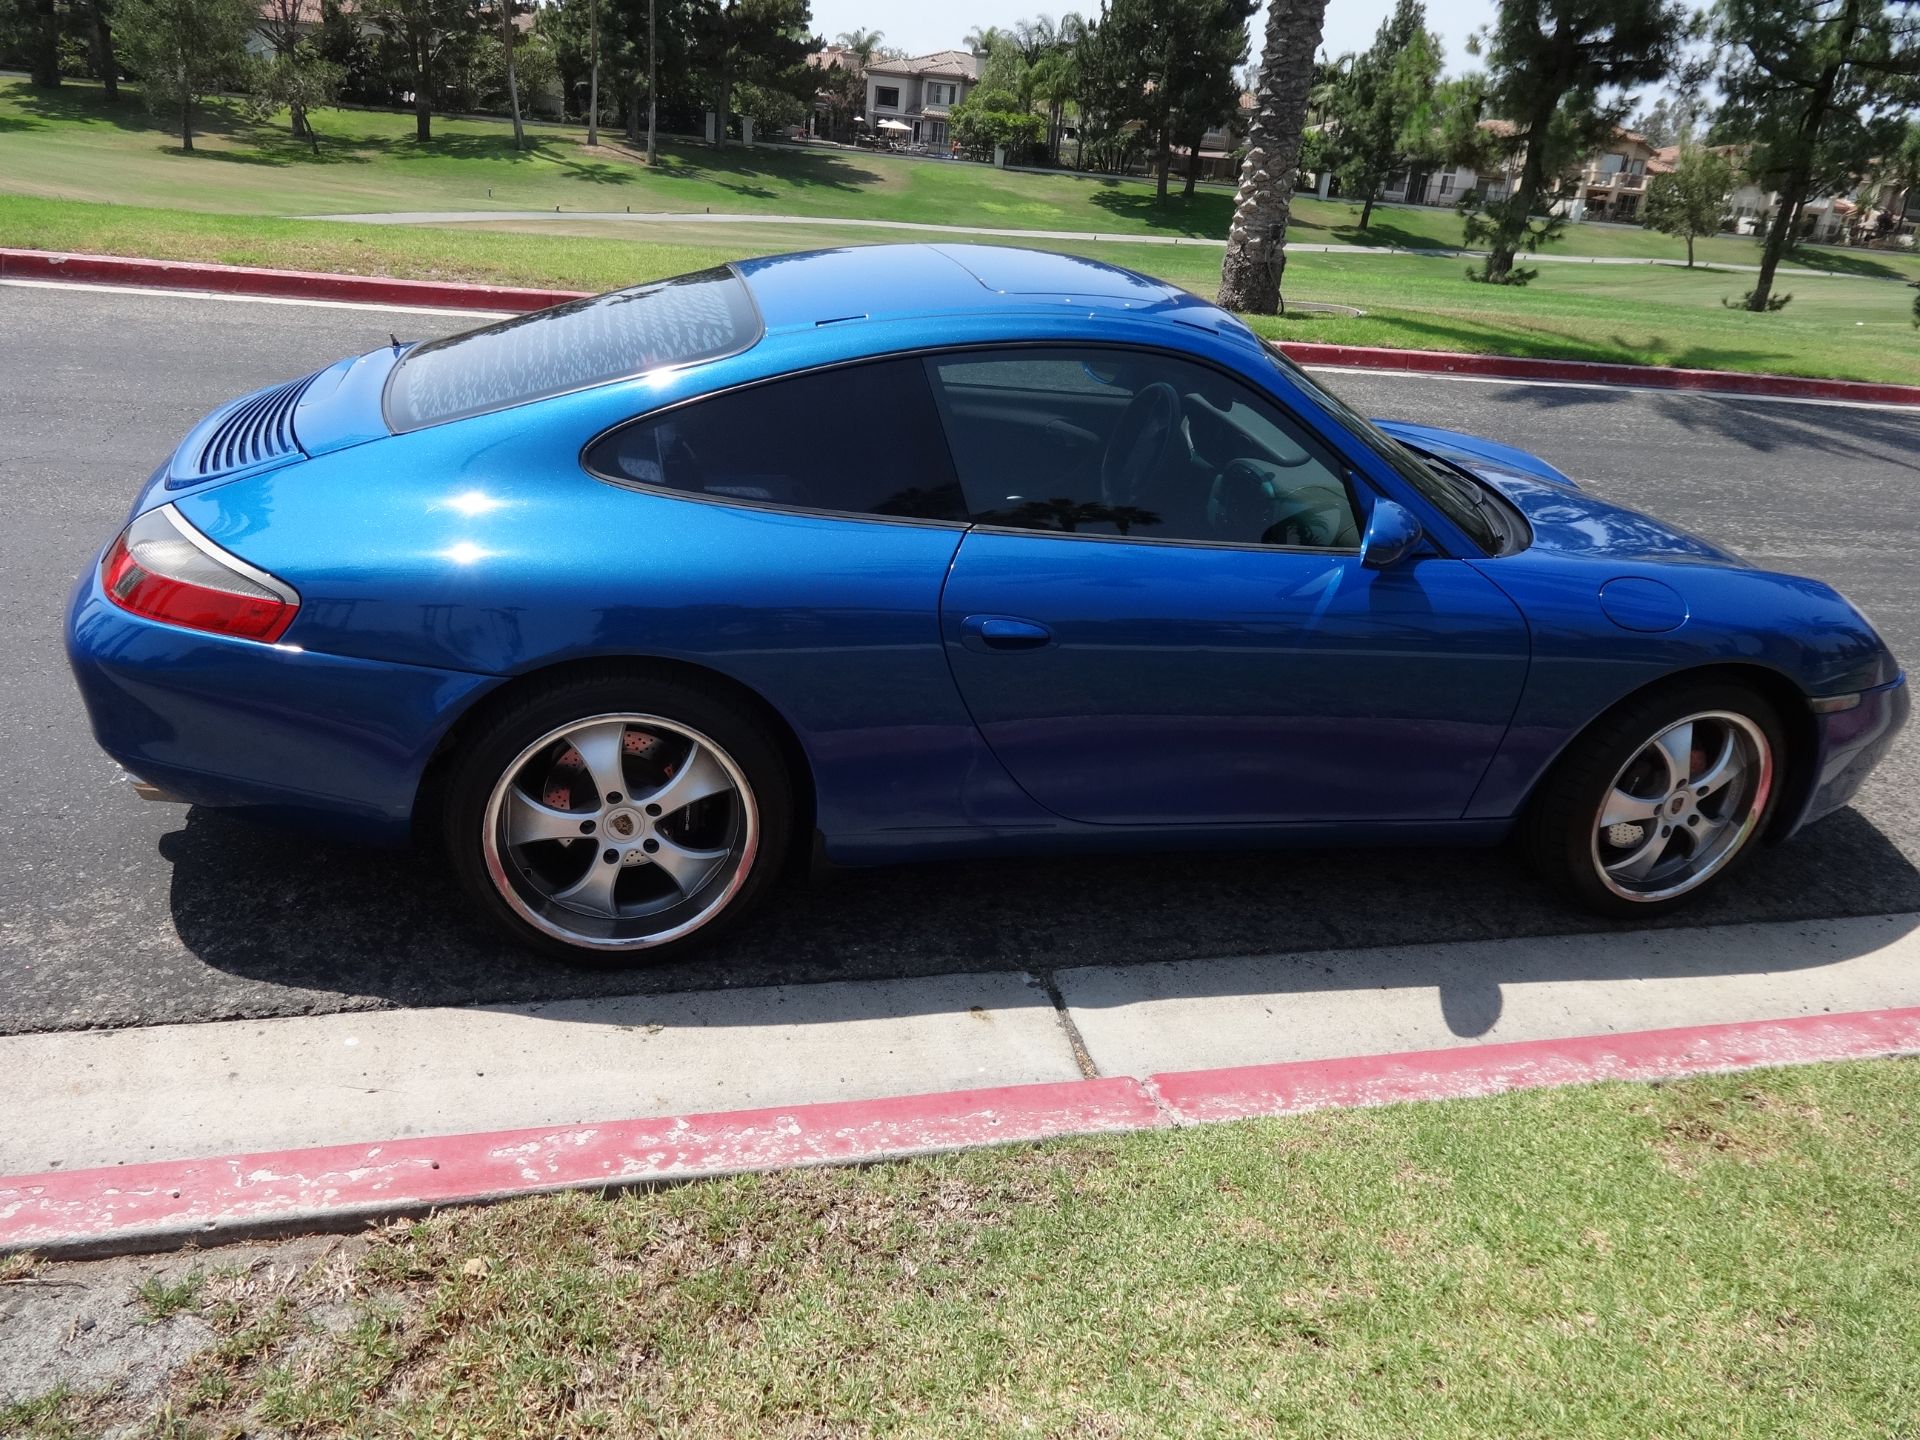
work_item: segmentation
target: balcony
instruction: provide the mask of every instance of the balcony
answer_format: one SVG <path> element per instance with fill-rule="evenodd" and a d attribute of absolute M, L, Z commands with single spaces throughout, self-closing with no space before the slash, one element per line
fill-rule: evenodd
<path fill-rule="evenodd" d="M 1638 194 L 1643 193 L 1647 177 L 1643 174 L 1633 174 L 1623 171 L 1605 173 L 1590 169 L 1583 173 L 1581 184 L 1588 190 L 1602 190 L 1614 194 Z"/>

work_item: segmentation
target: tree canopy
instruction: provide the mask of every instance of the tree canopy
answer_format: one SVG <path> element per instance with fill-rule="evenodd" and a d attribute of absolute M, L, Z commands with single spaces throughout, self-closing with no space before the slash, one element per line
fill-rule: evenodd
<path fill-rule="evenodd" d="M 1845 191 L 1871 171 L 1878 158 L 1897 151 L 1920 81 L 1920 7 L 1907 0 L 1806 0 L 1789 8 L 1772 0 L 1719 0 L 1712 15 L 1724 103 L 1716 122 L 1714 138 L 1751 144 L 1748 173 L 1779 195 L 1762 253 L 1760 273 L 1746 303 L 1751 311 L 1767 311 L 1778 266 L 1795 239 L 1800 216 L 1808 200 Z"/>
<path fill-rule="evenodd" d="M 1486 106 L 1505 125 L 1481 131 L 1488 159 L 1515 174 L 1509 195 L 1464 208 L 1468 246 L 1486 243 L 1489 253 L 1476 278 L 1492 283 L 1525 283 L 1533 272 L 1514 268 L 1516 252 L 1536 250 L 1556 236 L 1561 222 L 1543 215 L 1547 189 L 1579 159 L 1611 139 L 1629 108 L 1623 92 L 1664 79 L 1674 69 L 1691 23 L 1680 0 L 1500 0 L 1496 21 L 1484 43 L 1487 66 Z"/>
<path fill-rule="evenodd" d="M 1645 226 L 1686 241 L 1688 267 L 1694 266 L 1694 242 L 1698 236 L 1716 234 L 1726 213 L 1726 206 L 1736 181 L 1735 169 L 1725 156 L 1714 150 L 1690 143 L 1682 145 L 1673 171 L 1649 178 L 1642 218 Z"/>
<path fill-rule="evenodd" d="M 1366 229 L 1380 191 L 1394 175 L 1437 154 L 1435 89 L 1444 59 L 1440 38 L 1427 28 L 1425 7 L 1420 0 L 1399 0 L 1392 15 L 1383 21 L 1369 50 L 1346 57 L 1329 82 L 1321 157 L 1336 168 L 1344 195 L 1363 204 L 1359 227 Z"/>

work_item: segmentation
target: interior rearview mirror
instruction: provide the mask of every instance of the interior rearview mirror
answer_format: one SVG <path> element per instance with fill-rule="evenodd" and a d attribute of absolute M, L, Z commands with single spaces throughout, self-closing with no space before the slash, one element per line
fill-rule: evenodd
<path fill-rule="evenodd" d="M 1380 498 L 1374 503 L 1362 541 L 1361 554 L 1363 566 L 1374 569 L 1385 569 L 1399 562 L 1409 554 L 1421 539 L 1422 531 L 1418 520 L 1403 507 L 1390 499 Z"/>

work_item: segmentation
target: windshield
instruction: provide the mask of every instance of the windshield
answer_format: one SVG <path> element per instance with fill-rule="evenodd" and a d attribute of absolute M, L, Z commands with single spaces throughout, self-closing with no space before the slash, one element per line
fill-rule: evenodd
<path fill-rule="evenodd" d="M 1477 497 L 1430 469 L 1420 458 L 1311 377 L 1305 370 L 1270 346 L 1268 352 L 1288 377 L 1339 419 L 1360 440 L 1487 554 L 1497 553 L 1502 545 L 1500 534 Z"/>
<path fill-rule="evenodd" d="M 388 427 L 399 433 L 503 409 L 672 366 L 691 364 L 745 351 L 760 339 L 761 324 L 746 285 L 728 268 L 715 268 L 564 304 L 412 348 L 400 360 L 386 384 L 385 411 Z"/>

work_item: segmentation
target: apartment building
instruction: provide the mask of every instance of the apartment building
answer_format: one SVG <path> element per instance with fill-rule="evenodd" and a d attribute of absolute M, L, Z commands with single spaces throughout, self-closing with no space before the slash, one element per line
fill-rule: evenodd
<path fill-rule="evenodd" d="M 886 128 L 885 121 L 909 127 L 906 131 L 892 131 L 905 140 L 939 150 L 949 146 L 949 114 L 977 84 L 981 58 L 963 50 L 950 49 L 901 60 L 876 62 L 867 69 L 865 121 L 869 129 Z"/>

